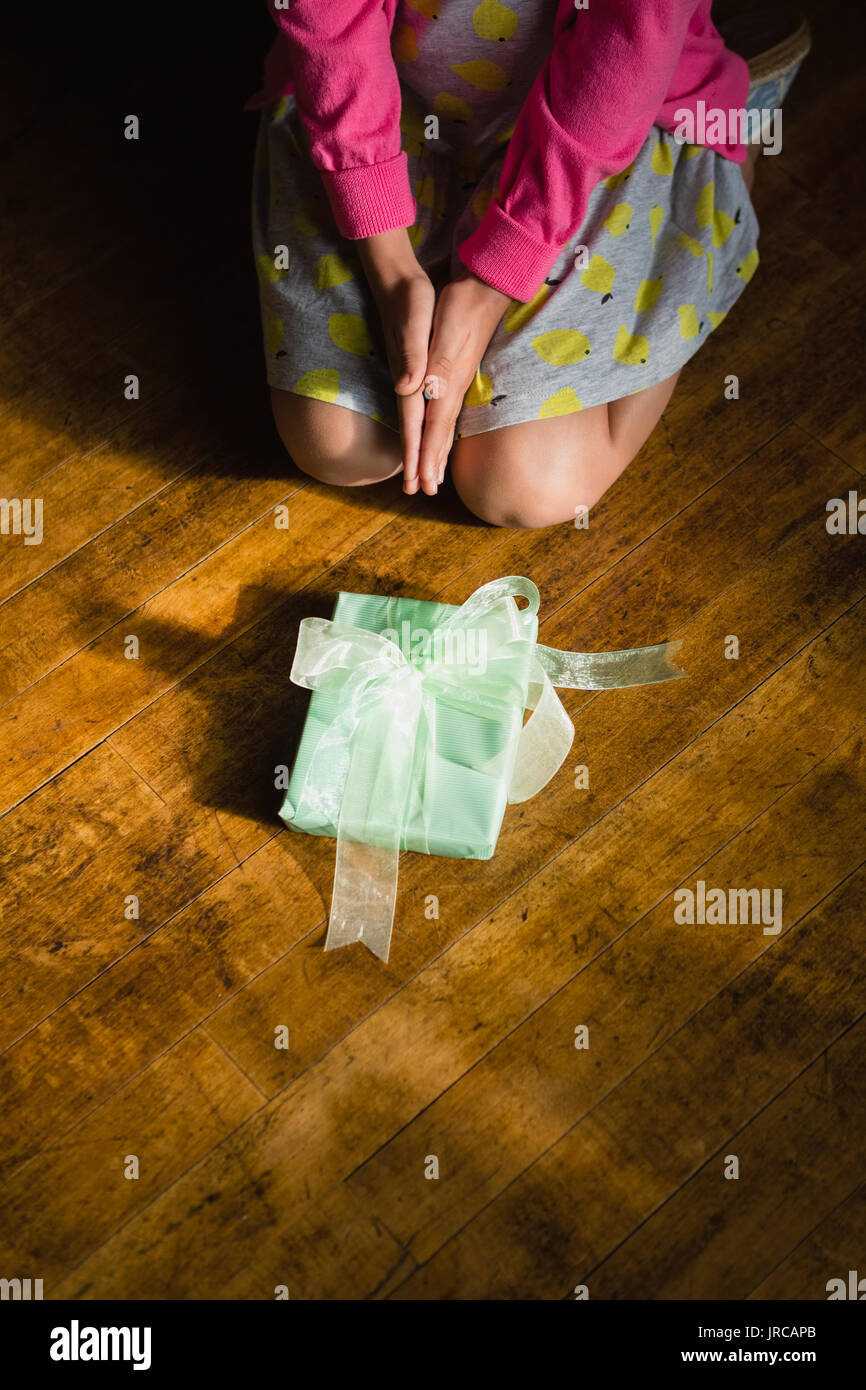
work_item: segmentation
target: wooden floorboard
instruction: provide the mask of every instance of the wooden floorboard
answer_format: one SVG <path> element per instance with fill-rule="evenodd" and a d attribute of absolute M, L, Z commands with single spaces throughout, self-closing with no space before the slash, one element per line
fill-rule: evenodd
<path fill-rule="evenodd" d="M 865 16 L 840 0 L 810 13 L 816 46 L 786 104 L 784 154 L 759 166 L 760 268 L 740 302 L 687 369 L 658 429 L 582 531 L 506 532 L 475 523 L 448 486 L 437 499 L 404 498 L 396 481 L 349 494 L 312 484 L 284 458 L 267 417 L 246 219 L 254 120 L 239 109 L 254 86 L 267 15 L 246 21 L 249 44 L 222 32 L 201 39 L 213 74 L 206 141 L 181 53 L 199 42 L 189 20 L 174 58 L 146 39 L 136 67 L 76 85 L 52 36 L 39 52 L 42 81 L 54 82 L 75 160 L 56 160 L 56 111 L 43 109 L 25 66 L 6 55 L 0 105 L 0 176 L 16 193 L 3 212 L 4 274 L 0 288 L 0 494 L 44 497 L 43 544 L 0 535 L 0 1271 L 44 1279 L 46 1298 L 268 1299 L 285 1283 L 293 1299 L 562 1299 L 584 1284 L 593 1299 L 825 1299 L 827 1282 L 861 1266 L 864 1227 L 866 716 L 866 539 L 827 533 L 827 500 L 863 489 L 865 260 L 856 212 L 864 155 L 838 132 L 862 128 Z M 308 699 L 288 678 L 300 619 L 329 613 L 340 588 L 461 600 L 501 574 L 529 574 L 541 588 L 541 641 L 591 651 L 680 637 L 688 679 L 666 687 L 562 694 L 577 733 L 567 764 L 538 798 L 508 810 L 495 857 L 484 863 L 403 855 L 392 955 L 386 967 L 360 948 L 323 953 L 334 843 L 282 829 L 273 770 L 292 761 Z M 782 927 L 679 925 L 673 894 L 697 884 L 781 890 Z M 147 140 L 128 150 L 111 125 L 117 110 L 141 110 Z M 60 220 L 43 215 L 47 169 Z M 123 396 L 126 374 L 140 376 L 140 399 Z"/>

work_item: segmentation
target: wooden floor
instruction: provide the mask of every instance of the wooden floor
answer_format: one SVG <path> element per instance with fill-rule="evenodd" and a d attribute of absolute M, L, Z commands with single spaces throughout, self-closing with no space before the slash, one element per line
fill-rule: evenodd
<path fill-rule="evenodd" d="M 0 938 L 0 1276 L 43 1278 L 46 1298 L 272 1299 L 279 1284 L 295 1299 L 566 1299 L 583 1283 L 592 1299 L 826 1299 L 826 1281 L 864 1266 L 866 1089 L 863 957 L 866 890 L 866 537 L 827 533 L 826 503 L 864 483 L 863 10 L 840 0 L 809 0 L 816 47 L 785 108 L 784 155 L 759 167 L 760 269 L 735 310 L 688 367 L 662 425 L 583 530 L 508 533 L 474 523 L 450 491 L 407 500 L 396 482 L 348 495 L 309 483 L 283 459 L 267 417 L 247 223 L 254 117 L 241 113 L 270 31 L 264 9 L 238 34 L 183 32 L 174 51 L 149 29 L 117 68 L 24 18 L 3 63 L 2 496 L 44 498 L 43 544 L 0 535 Z M 537 799 L 508 811 L 496 856 L 487 864 L 404 855 L 391 963 L 385 967 L 361 948 L 322 953 L 335 845 L 280 829 L 272 769 L 292 758 L 308 698 L 287 680 L 300 618 L 328 612 L 338 588 L 462 600 L 484 580 L 516 572 L 540 585 L 544 643 L 592 650 L 680 637 L 689 680 L 654 688 L 563 696 L 577 728 L 571 760 Z M 673 893 L 702 879 L 710 886 L 782 889 L 784 930 L 675 924 Z M 140 142 L 122 140 L 126 114 L 141 116 Z M 124 398 L 127 374 L 141 377 L 140 400 Z M 278 503 L 290 506 L 290 530 L 273 525 Z M 589 767 L 589 789 L 574 788 L 575 765 Z M 424 917 L 427 894 L 439 896 L 439 920 Z M 730 373 L 740 378 L 739 401 L 723 396 Z M 274 1048 L 278 1026 L 290 1028 L 290 1050 Z M 578 1025 L 589 1026 L 589 1050 L 573 1046 Z"/>

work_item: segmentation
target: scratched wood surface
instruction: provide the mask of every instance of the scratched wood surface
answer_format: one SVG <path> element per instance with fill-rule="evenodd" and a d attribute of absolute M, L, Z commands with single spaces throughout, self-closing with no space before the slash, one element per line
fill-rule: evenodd
<path fill-rule="evenodd" d="M 866 494 L 863 396 L 862 53 L 866 22 L 855 4 L 811 4 L 815 49 L 785 106 L 783 156 L 758 168 L 761 267 L 736 309 L 688 367 L 662 425 L 583 530 L 507 533 L 473 523 L 448 487 L 437 499 L 405 499 L 396 483 L 342 495 L 309 482 L 282 457 L 267 417 L 246 219 L 254 117 L 242 114 L 270 29 L 259 14 L 238 34 L 203 32 L 186 16 L 169 49 L 146 23 L 127 66 L 101 67 L 86 28 L 71 41 L 20 15 L 6 44 L 0 113 L 4 252 L 0 296 L 0 495 L 44 499 L 43 543 L 0 535 L 0 1275 L 43 1278 L 46 1298 L 271 1298 L 283 1284 L 294 1298 L 490 1299 L 627 1298 L 818 1299 L 863 1258 L 866 1085 L 863 969 L 866 819 L 866 536 L 827 533 L 827 500 Z M 300 618 L 328 614 L 338 588 L 463 600 L 490 577 L 528 573 L 542 590 L 542 641 L 587 650 L 679 637 L 690 680 L 659 688 L 563 695 L 577 732 L 570 761 L 537 799 L 508 811 L 495 858 L 486 864 L 403 855 L 392 958 L 386 967 L 360 948 L 322 953 L 334 844 L 282 830 L 272 769 L 293 755 L 307 700 L 287 679 Z M 782 928 L 677 924 L 674 893 L 697 884 L 782 890 Z M 128 112 L 143 122 L 137 145 L 119 135 Z M 128 373 L 141 377 L 139 400 L 122 391 Z M 724 399 L 728 374 L 739 376 L 740 399 Z M 273 525 L 279 503 L 289 506 L 289 530 Z"/>

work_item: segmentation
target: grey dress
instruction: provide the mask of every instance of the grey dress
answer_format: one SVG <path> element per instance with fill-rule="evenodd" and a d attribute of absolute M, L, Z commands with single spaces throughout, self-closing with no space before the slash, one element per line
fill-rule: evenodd
<path fill-rule="evenodd" d="M 595 186 L 583 224 L 529 305 L 514 302 L 496 331 L 467 394 L 456 430 L 459 438 L 519 422 L 566 414 L 628 395 L 664 380 L 683 366 L 730 310 L 757 266 L 758 223 L 739 166 L 709 148 L 678 143 L 674 136 L 654 126 L 632 165 Z M 477 225 L 495 191 L 514 120 L 551 47 L 556 0 L 537 0 L 514 7 L 471 0 L 450 0 L 419 40 L 408 40 L 398 12 L 392 44 L 403 96 L 401 126 L 418 216 L 410 234 L 419 261 L 438 286 L 463 267 L 455 250 Z M 393 393 L 377 313 L 352 243 L 338 233 L 292 96 L 262 112 L 254 174 L 253 237 L 260 287 L 267 379 L 273 387 L 343 405 L 397 428 Z M 432 113 L 438 117 L 438 139 L 426 139 L 425 121 Z M 274 247 L 288 247 L 288 265 L 275 265 Z"/>

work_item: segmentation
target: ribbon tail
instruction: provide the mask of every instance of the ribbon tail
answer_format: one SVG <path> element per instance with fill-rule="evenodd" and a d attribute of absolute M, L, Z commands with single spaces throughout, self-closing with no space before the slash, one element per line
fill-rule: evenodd
<path fill-rule="evenodd" d="M 536 649 L 537 658 L 553 685 L 565 688 L 597 690 L 619 688 L 684 678 L 688 674 L 674 663 L 673 657 L 683 643 L 678 640 L 646 647 L 593 653 L 559 650 L 539 645 Z"/>
<path fill-rule="evenodd" d="M 424 772 L 420 792 L 422 808 L 429 804 L 433 778 L 436 710 L 435 701 L 421 694 L 421 707 L 413 736 L 410 725 L 404 723 L 399 741 L 406 756 L 397 786 L 388 782 L 380 794 L 391 805 L 403 803 L 402 813 L 393 828 L 387 843 L 375 845 L 357 840 L 340 825 L 338 829 L 334 883 L 325 950 L 332 950 L 357 941 L 363 942 L 384 964 L 388 962 L 397 895 L 400 829 L 406 818 L 411 790 L 409 775 L 415 759 Z M 429 831 L 425 817 L 425 834 Z"/>
<path fill-rule="evenodd" d="M 537 660 L 533 666 L 529 700 L 533 713 L 522 729 L 508 793 L 508 802 L 513 804 L 525 801 L 536 795 L 551 779 L 559 769 L 567 756 L 574 738 L 574 726 L 555 690 L 544 667 Z"/>
<path fill-rule="evenodd" d="M 368 691 L 352 741 L 350 762 L 343 790 L 337 830 L 337 846 L 333 892 L 325 950 L 332 950 L 354 942 L 361 942 L 384 962 L 388 961 L 396 901 L 399 853 L 409 795 L 422 694 L 420 677 L 408 667 L 387 688 L 386 696 L 375 689 Z"/>
<path fill-rule="evenodd" d="M 395 845 L 384 848 L 358 842 L 341 834 L 338 838 L 332 901 L 325 950 L 333 950 L 359 940 L 384 963 L 388 963 L 397 892 L 399 850 Z"/>

